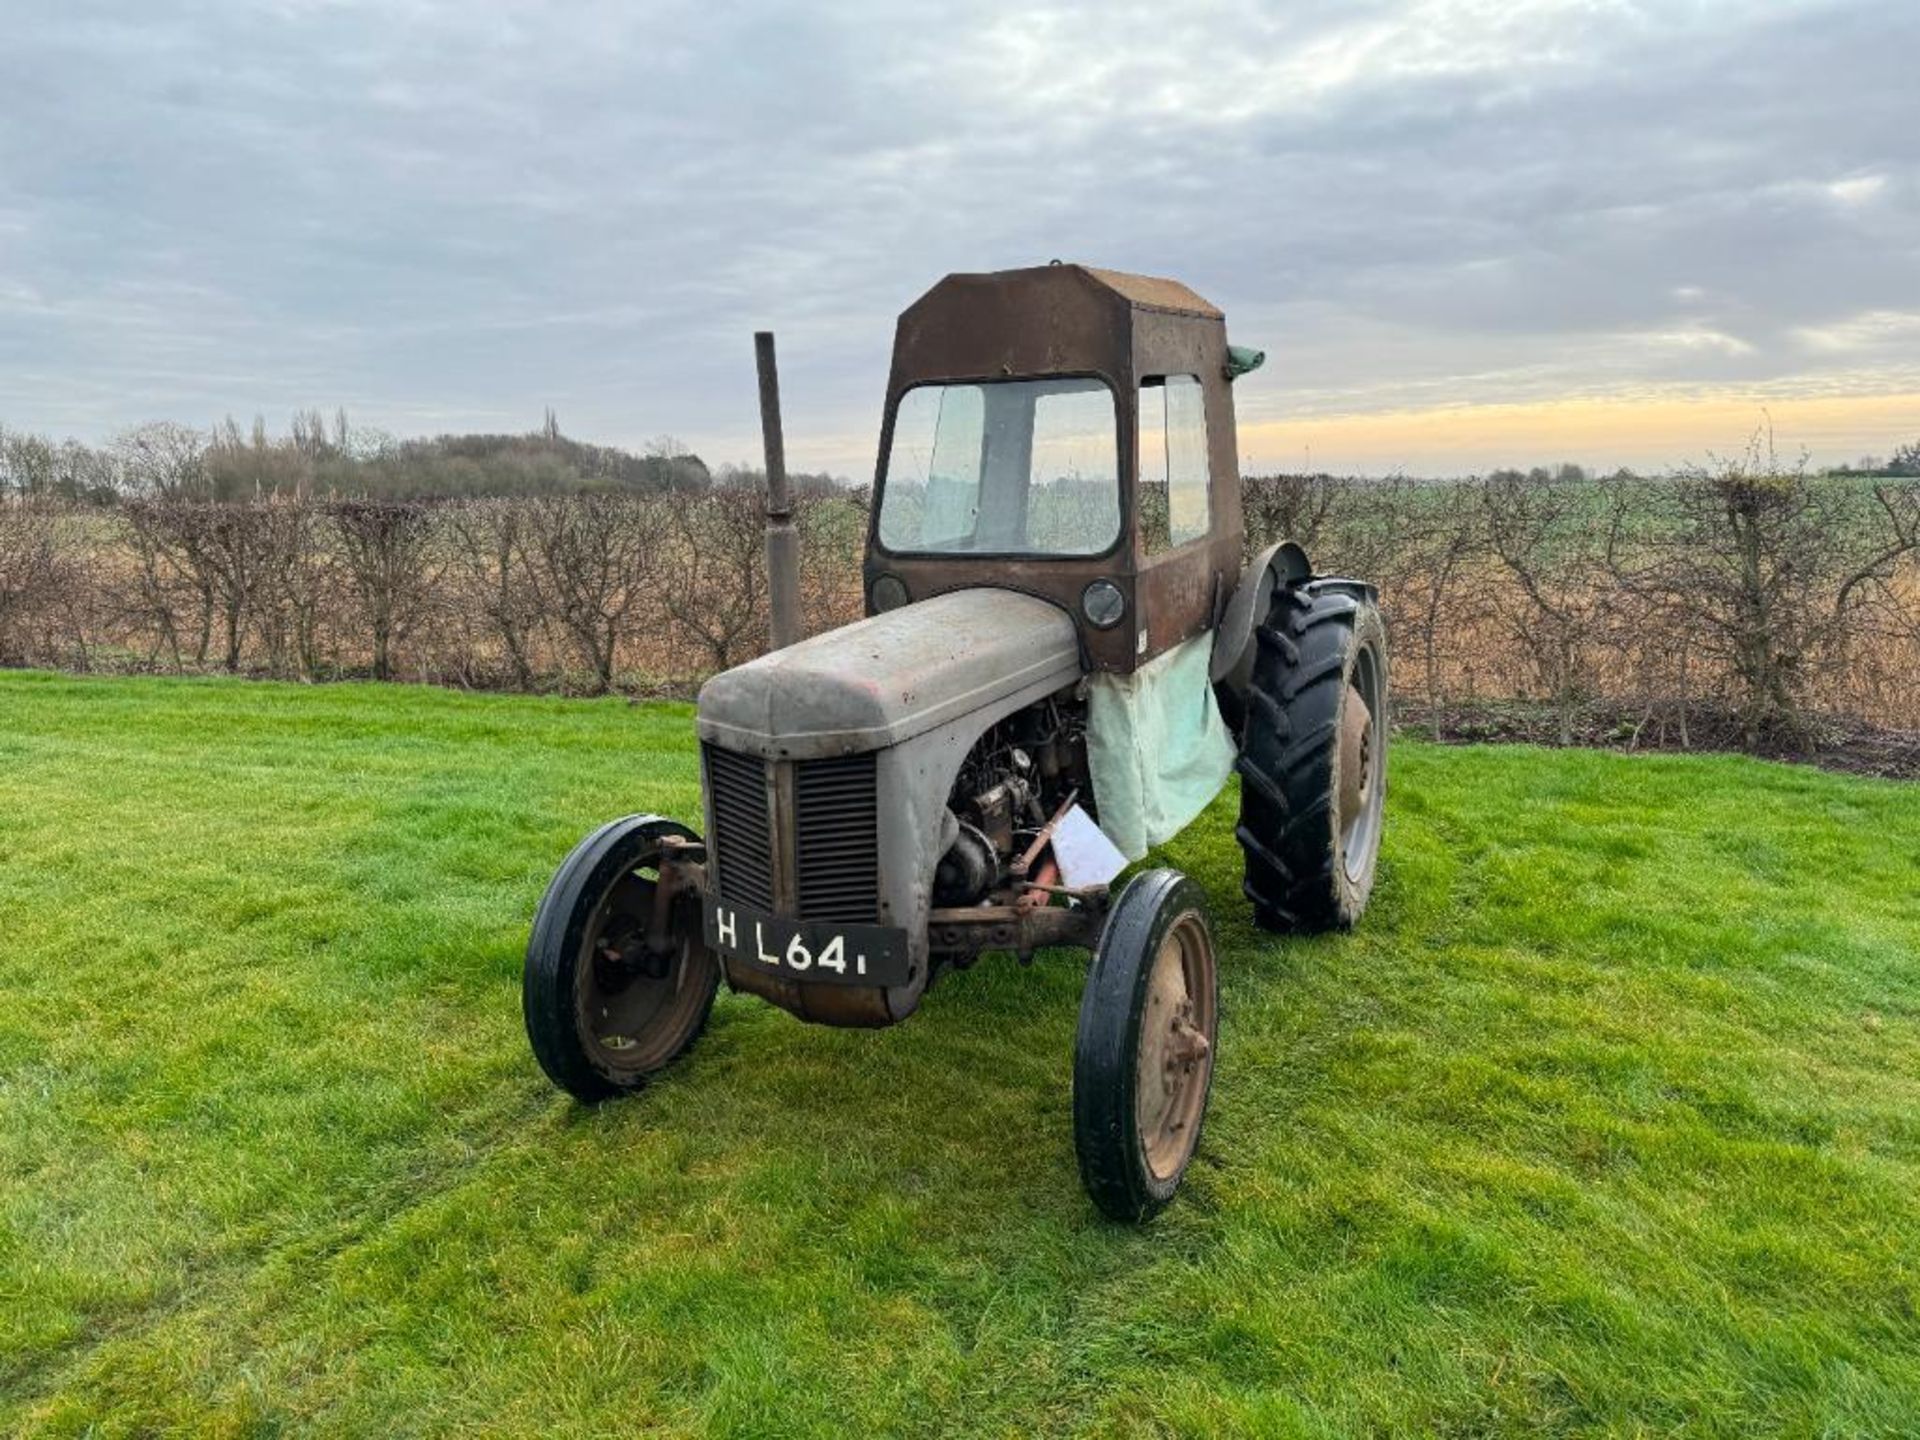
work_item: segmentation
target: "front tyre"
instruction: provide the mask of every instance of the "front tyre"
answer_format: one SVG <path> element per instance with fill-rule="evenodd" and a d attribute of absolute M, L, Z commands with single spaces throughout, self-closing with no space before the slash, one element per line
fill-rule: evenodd
<path fill-rule="evenodd" d="M 657 816 L 638 815 L 610 822 L 584 839 L 558 868 L 536 912 L 523 970 L 523 1013 L 534 1056 L 553 1083 L 583 1101 L 593 1102 L 633 1090 L 688 1049 L 706 1025 L 719 980 L 719 963 L 704 946 L 697 917 L 676 912 L 663 950 L 648 945 L 663 838 L 698 839 L 687 827 Z"/>
<path fill-rule="evenodd" d="M 1238 768 L 1241 778 L 1241 816 L 1236 832 L 1245 860 L 1243 889 L 1262 928 L 1284 932 L 1352 928 L 1366 907 L 1374 883 L 1382 825 L 1386 775 L 1388 678 L 1385 630 L 1369 586 L 1327 578 L 1277 590 L 1269 615 L 1259 628 Z"/>
<path fill-rule="evenodd" d="M 1204 897 L 1196 882 L 1172 869 L 1145 871 L 1128 885 L 1105 923 L 1093 957 L 1082 1000 L 1075 1047 L 1073 1097 L 1076 1150 L 1084 1186 L 1098 1208 L 1111 1219 L 1142 1222 L 1160 1211 L 1172 1198 L 1197 1146 L 1210 1088 L 1217 1028 L 1217 986 L 1214 947 Z"/>

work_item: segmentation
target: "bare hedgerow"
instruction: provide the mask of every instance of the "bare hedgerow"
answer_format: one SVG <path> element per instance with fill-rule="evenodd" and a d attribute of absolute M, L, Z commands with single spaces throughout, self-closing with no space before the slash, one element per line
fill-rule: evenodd
<path fill-rule="evenodd" d="M 330 546 L 319 508 L 302 499 L 288 497 L 262 502 L 258 507 L 262 546 L 261 576 L 255 597 L 255 625 L 269 673 L 282 678 L 318 679 L 328 667 L 329 640 L 336 640 L 342 612 L 349 607 L 337 552 Z"/>
<path fill-rule="evenodd" d="M 57 626 L 59 614 L 77 600 L 70 560 L 60 552 L 57 535 L 62 512 L 42 502 L 0 496 L 0 666 L 52 662 L 56 657 L 47 632 Z"/>
<path fill-rule="evenodd" d="M 1613 514 L 1599 504 L 1593 487 L 1584 480 L 1566 480 L 1540 470 L 1494 472 L 1478 484 L 1479 521 L 1491 561 L 1506 582 L 1488 596 L 1508 641 L 1526 659 L 1535 684 L 1556 709 L 1560 743 L 1571 744 L 1580 704 L 1592 694 L 1614 592 L 1606 562 L 1617 539 Z"/>
<path fill-rule="evenodd" d="M 1853 633 L 1873 604 L 1898 600 L 1891 588 L 1903 562 L 1920 551 L 1920 494 L 1908 487 L 1882 486 L 1872 490 L 1826 477 L 1809 476 L 1804 455 L 1791 465 L 1781 464 L 1768 434 L 1757 434 L 1742 456 L 1684 472 L 1674 483 L 1675 523 L 1654 535 L 1646 580 L 1692 611 L 1700 650 L 1730 681 L 1743 739 L 1748 746 L 1803 743 L 1810 734 L 1809 698 L 1830 687 L 1860 660 Z"/>
<path fill-rule="evenodd" d="M 1350 483 L 1325 474 L 1253 476 L 1243 480 L 1244 556 L 1248 560 L 1271 543 L 1290 539 L 1302 546 L 1310 556 L 1318 556 L 1323 533 Z"/>
<path fill-rule="evenodd" d="M 1417 665 L 1431 733 L 1438 739 L 1444 734 L 1447 679 L 1452 672 L 1472 673 L 1474 657 L 1460 653 L 1460 639 L 1477 631 L 1479 618 L 1462 599 L 1473 590 L 1468 580 L 1485 550 L 1484 532 L 1471 489 L 1463 485 L 1417 486 L 1401 481 L 1383 490 L 1384 498 L 1399 504 L 1373 528 L 1391 539 L 1376 558 L 1376 567 L 1355 572 L 1376 576 L 1393 645 L 1402 657 L 1402 675 Z"/>
<path fill-rule="evenodd" d="M 526 503 L 520 515 L 525 529 L 525 574 L 539 612 L 550 617 L 587 670 L 596 694 L 612 690 L 620 651 L 639 626 L 661 621 L 661 591 L 671 583 L 675 560 L 665 552 L 668 537 L 667 510 L 688 508 L 685 502 L 608 494 L 539 497 Z"/>
<path fill-rule="evenodd" d="M 135 559 L 129 593 L 120 608 L 125 615 L 146 620 L 178 669 L 189 650 L 195 667 L 206 665 L 217 648 L 219 666 L 231 673 L 239 671 L 257 600 L 271 565 L 272 523 L 257 504 L 230 504 L 187 498 L 177 491 L 160 491 L 152 498 L 132 501 L 120 508 L 134 545 Z"/>
<path fill-rule="evenodd" d="M 723 488 L 711 492 L 697 504 L 673 507 L 677 572 L 663 591 L 666 608 L 679 627 L 699 647 L 707 667 L 720 671 L 764 651 L 767 638 L 764 498 L 756 489 Z"/>
<path fill-rule="evenodd" d="M 858 496 L 805 494 L 794 496 L 795 522 L 798 530 L 803 634 L 816 634 L 863 617 L 862 562 L 869 514 L 863 491 Z"/>
<path fill-rule="evenodd" d="M 1393 642 L 1396 690 L 1435 724 L 1480 701 L 1544 698 L 1565 738 L 1601 720 L 1663 745 L 1732 740 L 1769 750 L 1822 734 L 1826 714 L 1920 729 L 1920 486 L 1913 479 L 1809 475 L 1757 449 L 1743 460 L 1664 479 L 1508 473 L 1465 484 L 1307 477 L 1249 481 L 1249 546 L 1285 536 L 1305 540 L 1318 569 L 1376 581 Z M 612 688 L 625 673 L 689 679 L 758 655 L 767 641 L 763 498 L 751 482 L 667 497 L 577 494 L 461 503 L 310 501 L 295 486 L 257 487 L 271 498 L 221 503 L 204 498 L 194 470 L 206 457 L 190 434 L 164 431 L 125 441 L 108 468 L 144 494 L 107 500 L 101 476 L 45 445 L 7 451 L 8 497 L 0 511 L 0 662 L 231 670 L 311 679 L 361 669 L 482 686 Z M 860 615 L 864 495 L 797 495 L 805 630 L 813 634 Z M 219 463 L 244 479 L 256 448 L 225 436 Z"/>
<path fill-rule="evenodd" d="M 531 548 L 535 532 L 529 500 L 489 500 L 468 501 L 448 509 L 444 516 L 450 573 L 460 583 L 460 604 L 473 610 L 491 641 L 499 646 L 506 665 L 506 683 L 513 689 L 528 690 L 536 687 L 536 657 L 548 624 Z"/>
<path fill-rule="evenodd" d="M 427 502 L 355 499 L 330 501 L 325 507 L 341 566 L 371 648 L 371 668 L 375 680 L 389 680 L 393 672 L 393 650 L 419 623 L 437 591 L 438 569 L 431 560 L 435 507 Z"/>

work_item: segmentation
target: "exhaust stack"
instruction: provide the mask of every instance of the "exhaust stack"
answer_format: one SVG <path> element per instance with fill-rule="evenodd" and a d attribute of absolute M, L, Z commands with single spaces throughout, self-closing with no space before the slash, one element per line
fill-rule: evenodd
<path fill-rule="evenodd" d="M 774 337 L 773 332 L 756 332 L 755 339 L 767 487 L 766 508 L 766 559 L 769 584 L 770 622 L 770 650 L 780 650 L 800 639 L 800 611 L 798 565 L 798 536 L 793 523 L 791 498 L 785 466 Z"/>

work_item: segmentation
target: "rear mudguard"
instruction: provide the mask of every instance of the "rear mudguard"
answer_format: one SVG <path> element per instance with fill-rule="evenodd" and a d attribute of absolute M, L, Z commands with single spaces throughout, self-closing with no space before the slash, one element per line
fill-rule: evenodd
<path fill-rule="evenodd" d="M 1241 730 L 1247 690 L 1250 684 L 1255 653 L 1255 629 L 1268 613 L 1275 589 L 1305 582 L 1312 574 L 1311 562 L 1303 548 L 1291 540 L 1282 540 L 1260 551 L 1246 567 L 1216 630 L 1208 670 L 1223 715 L 1237 738 Z"/>

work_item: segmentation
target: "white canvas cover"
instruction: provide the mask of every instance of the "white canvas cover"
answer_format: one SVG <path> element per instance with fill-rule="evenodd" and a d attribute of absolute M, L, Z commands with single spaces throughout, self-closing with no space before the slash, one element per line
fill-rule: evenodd
<path fill-rule="evenodd" d="M 1097 673 L 1090 678 L 1087 738 L 1091 776 L 1101 828 L 1128 860 L 1138 860 L 1153 846 L 1171 839 L 1205 808 L 1229 779 L 1235 756 L 1235 745 L 1218 710 L 1209 678 L 1211 634 L 1200 635 L 1155 658 L 1129 675 Z"/>

